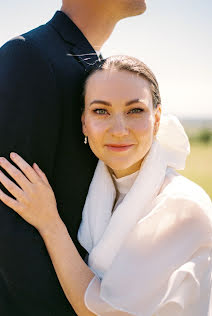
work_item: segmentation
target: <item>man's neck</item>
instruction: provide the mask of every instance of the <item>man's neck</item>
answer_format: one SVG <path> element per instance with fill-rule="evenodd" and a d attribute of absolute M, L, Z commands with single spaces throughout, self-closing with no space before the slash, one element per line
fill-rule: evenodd
<path fill-rule="evenodd" d="M 112 33 L 115 26 L 118 21 L 110 12 L 108 12 L 102 8 L 95 8 L 95 10 L 90 7 L 81 9 L 79 5 L 67 5 L 63 4 L 61 11 L 65 13 L 77 26 L 81 31 L 96 51 L 100 51 L 101 48 L 106 41 Z"/>

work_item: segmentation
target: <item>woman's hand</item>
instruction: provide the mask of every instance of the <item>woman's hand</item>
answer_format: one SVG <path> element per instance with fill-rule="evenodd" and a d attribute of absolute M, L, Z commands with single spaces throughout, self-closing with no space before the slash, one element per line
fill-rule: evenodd
<path fill-rule="evenodd" d="M 75 310 L 77 315 L 92 316 L 96 316 L 88 310 L 84 302 L 84 298 L 85 292 L 94 275 L 94 274 L 85 263 L 79 254 L 69 234 L 65 225 L 62 221 L 57 211 L 56 200 L 52 189 L 45 175 L 35 163 L 32 168 L 22 157 L 14 153 L 10 153 L 10 159 L 21 169 L 19 170 L 6 159 L 0 156 L 0 166 L 15 180 L 17 184 L 12 181 L 0 171 L 0 181 L 3 185 L 16 199 L 10 197 L 0 190 L 0 198 L 4 203 L 15 211 L 29 223 L 37 228 L 43 239 L 50 256 L 59 280 L 68 300 Z"/>
<path fill-rule="evenodd" d="M 33 168 L 21 157 L 15 153 L 11 153 L 10 156 L 11 160 L 21 169 L 21 171 L 11 164 L 6 158 L 0 157 L 0 166 L 16 181 L 17 185 L 8 178 L 4 173 L 0 171 L 0 181 L 4 186 L 16 199 L 10 197 L 0 190 L 0 200 L 20 215 L 21 217 L 40 231 L 45 230 L 55 225 L 60 219 L 57 209 L 55 196 L 46 176 L 36 164 L 33 164 Z"/>

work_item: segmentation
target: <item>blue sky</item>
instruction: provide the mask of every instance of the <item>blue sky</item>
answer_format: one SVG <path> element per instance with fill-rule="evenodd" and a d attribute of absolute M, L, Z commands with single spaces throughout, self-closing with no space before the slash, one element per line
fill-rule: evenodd
<path fill-rule="evenodd" d="M 206 0 L 202 1 L 192 0 L 147 0 L 148 9 L 144 15 L 126 19 L 118 23 L 111 37 L 105 44 L 102 50 L 104 57 L 115 54 L 127 54 L 137 57 L 149 65 L 158 78 L 160 87 L 164 112 L 172 113 L 182 117 L 189 117 L 200 118 L 204 117 L 212 119 L 212 44 L 212 0 Z M 13 37 L 48 21 L 61 4 L 61 0 L 38 0 L 34 1 L 24 0 L 7 0 L 0 3 L 0 45 Z"/>

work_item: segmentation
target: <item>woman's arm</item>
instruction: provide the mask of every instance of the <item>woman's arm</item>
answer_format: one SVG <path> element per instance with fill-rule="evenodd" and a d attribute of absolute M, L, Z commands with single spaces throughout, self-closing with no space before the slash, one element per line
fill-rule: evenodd
<path fill-rule="evenodd" d="M 93 278 L 94 274 L 85 263 L 82 259 L 77 250 L 74 244 L 71 239 L 64 223 L 60 220 L 52 226 L 42 231 L 39 231 L 45 243 L 53 264 L 59 280 L 65 294 L 67 298 L 77 314 L 78 315 L 89 316 L 96 315 L 89 311 L 85 305 L 84 300 L 84 295 L 87 288 L 90 282 Z"/>
<path fill-rule="evenodd" d="M 10 197 L 0 190 L 0 200 L 15 211 L 29 223 L 35 227 L 40 233 L 45 243 L 61 285 L 67 298 L 78 316 L 89 316 L 96 315 L 89 311 L 84 303 L 84 295 L 87 288 L 94 275 L 93 273 L 81 258 L 70 237 L 66 228 L 59 215 L 54 194 L 48 181 L 45 175 L 35 163 L 33 168 L 23 159 L 19 155 L 12 153 L 10 157 L 20 169 L 20 171 L 6 159 L 0 156 L 0 166 L 17 182 L 18 186 L 7 177 L 0 170 L 0 181 L 3 185 L 16 199 Z"/>

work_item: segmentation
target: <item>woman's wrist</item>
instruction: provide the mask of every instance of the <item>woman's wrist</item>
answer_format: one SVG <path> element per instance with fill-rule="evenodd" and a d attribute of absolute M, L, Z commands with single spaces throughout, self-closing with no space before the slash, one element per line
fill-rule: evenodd
<path fill-rule="evenodd" d="M 65 230 L 63 229 L 66 229 L 66 227 L 64 223 L 58 214 L 55 218 L 50 220 L 47 224 L 42 227 L 38 228 L 38 230 L 43 239 L 59 234 L 58 233 Z"/>

